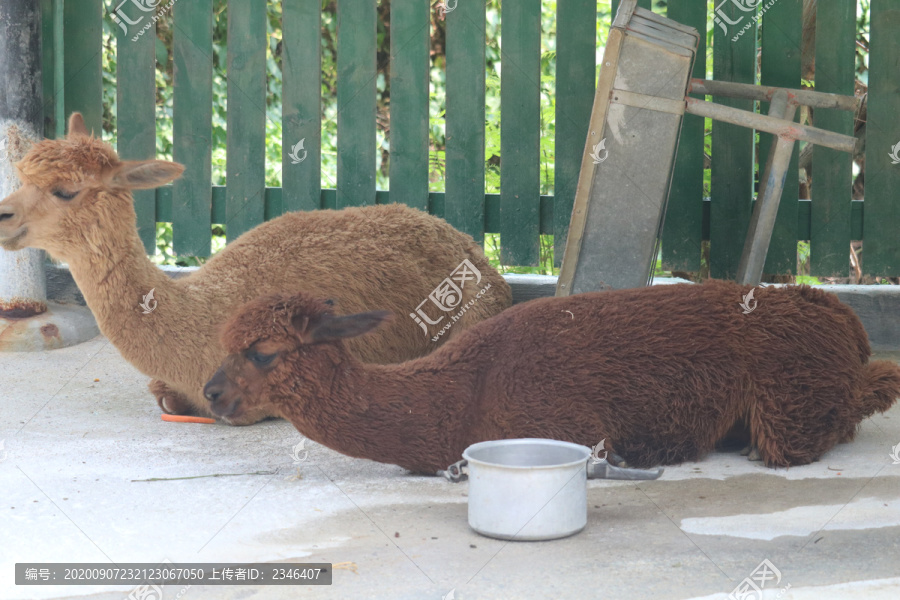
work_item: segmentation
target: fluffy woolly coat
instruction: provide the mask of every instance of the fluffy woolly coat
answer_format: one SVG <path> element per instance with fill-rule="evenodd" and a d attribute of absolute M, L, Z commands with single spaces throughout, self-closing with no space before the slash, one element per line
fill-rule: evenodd
<path fill-rule="evenodd" d="M 712 280 L 701 285 L 675 285 L 540 299 L 516 306 L 474 327 L 427 357 L 389 366 L 364 365 L 353 359 L 341 341 L 373 328 L 385 317 L 381 312 L 334 318 L 328 306 L 307 295 L 266 297 L 242 308 L 224 329 L 223 345 L 231 353 L 206 389 L 213 412 L 228 418 L 260 405 L 290 420 L 303 435 L 347 455 L 397 464 L 417 472 L 433 472 L 455 462 L 467 445 L 484 440 L 525 437 L 553 438 L 593 446 L 601 441 L 636 467 L 699 460 L 733 429 L 747 433 L 768 467 L 800 465 L 814 461 L 837 443 L 850 441 L 862 419 L 889 408 L 900 394 L 900 367 L 888 361 L 868 361 L 870 350 L 865 331 L 853 311 L 831 294 L 804 286 L 756 289 L 757 309 L 745 315 L 740 303 L 751 288 Z"/>
<path fill-rule="evenodd" d="M 184 167 L 165 161 L 120 161 L 111 146 L 86 134 L 81 116 L 73 114 L 68 138 L 38 142 L 17 165 L 24 186 L 0 203 L 0 241 L 9 251 L 28 246 L 42 248 L 67 263 L 102 332 L 131 364 L 154 379 L 149 386 L 166 412 L 209 414 L 201 389 L 226 355 L 218 341 L 221 325 L 236 308 L 261 294 L 304 291 L 317 297 L 333 299 L 336 312 L 351 313 L 382 306 L 404 316 L 372 336 L 351 341 L 347 350 L 364 362 L 391 363 L 423 356 L 473 324 L 511 306 L 511 289 L 489 263 L 474 240 L 438 218 L 399 204 L 284 214 L 242 235 L 191 275 L 174 281 L 148 259 L 138 235 L 131 189 L 153 188 L 179 176 Z M 408 315 L 466 258 L 481 272 L 481 282 L 463 287 L 462 305 L 470 301 L 480 288 L 491 287 L 445 334 L 432 340 L 437 328 L 430 327 L 427 335 Z M 272 413 L 251 410 L 234 424 L 252 423 Z M 144 304 L 151 312 L 140 306 L 152 289 L 153 299 Z"/>

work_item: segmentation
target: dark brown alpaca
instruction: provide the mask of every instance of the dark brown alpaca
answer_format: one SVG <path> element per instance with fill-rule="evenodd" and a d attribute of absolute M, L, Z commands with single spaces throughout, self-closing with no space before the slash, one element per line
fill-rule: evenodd
<path fill-rule="evenodd" d="M 388 366 L 362 364 L 347 352 L 342 339 L 362 335 L 389 317 L 384 311 L 334 317 L 328 304 L 305 295 L 264 297 L 245 305 L 226 326 L 222 342 L 230 354 L 205 390 L 213 413 L 230 420 L 259 407 L 290 420 L 302 434 L 344 454 L 396 464 L 417 472 L 433 472 L 455 462 L 468 445 L 483 440 L 522 437 L 554 438 L 591 446 L 601 441 L 636 467 L 701 459 L 735 426 L 748 428 L 750 438 L 767 466 L 802 465 L 816 460 L 837 443 L 850 441 L 862 419 L 889 408 L 900 394 L 900 367 L 887 361 L 868 362 L 870 351 L 865 331 L 854 313 L 831 294 L 806 287 L 756 289 L 757 309 L 746 315 L 739 304 L 751 288 L 713 280 L 701 285 L 675 285 L 534 300 L 514 307 L 471 328 L 427 357 Z"/>

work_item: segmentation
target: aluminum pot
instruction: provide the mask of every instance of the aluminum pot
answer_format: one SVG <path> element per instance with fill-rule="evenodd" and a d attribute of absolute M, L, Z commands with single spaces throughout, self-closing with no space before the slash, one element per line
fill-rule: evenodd
<path fill-rule="evenodd" d="M 587 475 L 586 462 L 591 455 L 591 449 L 574 443 L 545 439 L 509 439 L 476 443 L 468 447 L 462 455 L 468 463 L 468 523 L 476 532 L 489 537 L 514 540 L 545 540 L 565 537 L 581 531 L 587 523 L 586 479 Z"/>

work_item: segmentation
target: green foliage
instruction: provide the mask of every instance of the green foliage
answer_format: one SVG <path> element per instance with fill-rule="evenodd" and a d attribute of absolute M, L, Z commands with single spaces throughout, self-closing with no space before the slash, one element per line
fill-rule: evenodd
<path fill-rule="evenodd" d="M 552 194 L 554 185 L 555 139 L 556 1 L 544 1 L 542 5 L 541 21 L 542 41 L 541 69 L 540 194 Z M 281 122 L 282 93 L 281 80 L 282 47 L 281 2 L 267 3 L 267 55 L 266 186 L 281 186 L 282 127 Z M 323 187 L 335 187 L 337 166 L 336 46 L 337 31 L 336 0 L 322 0 L 322 125 L 321 172 Z M 498 193 L 500 186 L 500 97 L 501 29 L 499 0 L 488 0 L 486 11 L 486 193 Z M 213 52 L 212 185 L 224 185 L 226 174 L 227 108 L 227 0 L 213 0 Z M 434 10 L 432 24 L 432 63 L 430 69 L 429 143 L 430 191 L 444 191 L 445 163 L 446 64 L 443 48 L 445 23 Z M 157 158 L 173 160 L 173 17 L 170 11 L 157 21 L 156 59 L 156 88 Z M 378 5 L 377 53 L 378 59 L 377 92 L 376 183 L 377 189 L 389 189 L 389 128 L 390 86 L 388 58 L 390 54 L 389 1 Z M 106 17 L 103 23 L 103 77 L 104 139 L 116 144 L 116 34 L 119 28 Z M 163 224 L 157 226 L 157 253 L 153 260 L 161 264 L 202 264 L 204 259 L 175 256 L 172 250 L 172 224 Z M 553 273 L 552 236 L 541 236 L 541 267 L 515 268 L 517 272 Z M 608 1 L 598 4 L 598 48 L 603 44 L 608 33 L 610 11 Z M 485 249 L 499 267 L 498 236 L 488 236 Z M 223 248 L 222 227 L 213 226 L 213 250 Z"/>
<path fill-rule="evenodd" d="M 541 5 L 540 122 L 540 194 L 554 193 L 555 133 L 556 24 L 557 0 L 544 0 Z M 486 35 L 485 193 L 498 193 L 500 186 L 501 153 L 500 146 L 500 84 L 501 44 L 500 0 L 487 0 Z M 337 0 L 322 0 L 322 81 L 321 85 L 322 113 L 321 177 L 323 188 L 335 187 L 337 166 L 337 125 L 336 78 Z M 281 122 L 282 95 L 281 76 L 282 52 L 281 1 L 267 3 L 266 186 L 281 186 L 282 129 Z M 429 190 L 443 192 L 445 183 L 446 62 L 444 53 L 445 23 L 437 10 L 432 12 L 429 120 Z M 227 125 L 227 0 L 213 0 L 213 44 L 212 185 L 225 185 Z M 390 1 L 382 0 L 377 6 L 377 121 L 376 188 L 389 190 L 390 32 Z M 173 159 L 173 19 L 170 11 L 157 20 L 156 61 L 156 89 L 157 158 Z M 116 143 L 116 34 L 119 28 L 105 15 L 102 46 L 104 139 Z M 499 264 L 499 234 L 485 235 L 485 250 L 494 265 L 508 272 L 554 273 L 552 236 L 541 235 L 540 267 L 507 267 Z M 869 0 L 859 0 L 857 65 L 860 81 L 867 82 Z M 157 225 L 157 253 L 154 259 L 161 264 L 201 264 L 203 259 L 176 257 L 172 251 L 172 224 Z M 609 0 L 597 2 L 597 53 L 599 65 L 612 17 Z M 712 48 L 716 0 L 708 0 L 706 73 L 712 77 Z M 221 226 L 213 225 L 213 251 L 225 246 Z M 705 153 L 711 157 L 711 120 L 706 121 Z M 710 194 L 710 169 L 704 170 L 704 195 Z M 666 0 L 654 0 L 653 8 L 664 15 Z"/>

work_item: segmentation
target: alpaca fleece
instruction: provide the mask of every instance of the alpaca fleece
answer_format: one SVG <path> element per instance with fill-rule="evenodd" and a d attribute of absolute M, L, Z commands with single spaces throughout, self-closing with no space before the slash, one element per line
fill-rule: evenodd
<path fill-rule="evenodd" d="M 889 408 L 900 394 L 900 366 L 884 361 L 868 362 L 870 350 L 865 331 L 855 314 L 835 296 L 806 286 L 756 289 L 757 309 L 744 315 L 739 303 L 752 287 L 712 280 L 701 285 L 674 285 L 542 299 L 520 304 L 472 328 L 428 356 L 396 365 L 365 365 L 354 359 L 341 342 L 373 327 L 385 317 L 381 312 L 334 318 L 328 306 L 306 294 L 260 298 L 241 309 L 224 329 L 223 345 L 230 354 L 206 390 L 213 412 L 228 417 L 259 406 L 289 419 L 302 434 L 344 454 L 400 465 L 416 472 L 433 472 L 455 462 L 468 445 L 485 440 L 526 437 L 552 438 L 592 446 L 602 441 L 631 465 L 645 467 L 700 459 L 731 431 L 746 432 L 767 466 L 802 465 L 816 460 L 837 443 L 850 441 L 862 419 Z"/>
<path fill-rule="evenodd" d="M 138 235 L 131 189 L 154 188 L 180 176 L 183 166 L 165 161 L 121 161 L 109 145 L 88 135 L 80 115 L 71 117 L 68 138 L 37 142 L 17 165 L 23 186 L 0 204 L 9 216 L 0 222 L 0 243 L 11 250 L 29 246 L 43 248 L 68 265 L 102 332 L 131 364 L 154 379 L 149 385 L 164 411 L 209 415 L 202 388 L 226 355 L 218 340 L 221 326 L 234 310 L 252 298 L 275 292 L 306 292 L 320 298 L 332 298 L 336 312 L 357 312 L 379 305 L 406 316 L 466 258 L 482 272 L 482 286 L 490 283 L 492 292 L 479 300 L 437 343 L 428 338 L 411 318 L 398 319 L 373 336 L 352 341 L 347 348 L 352 356 L 366 362 L 389 363 L 420 357 L 463 332 L 465 328 L 512 305 L 510 287 L 489 264 L 473 238 L 458 231 L 443 220 L 399 204 L 285 214 L 246 233 L 189 276 L 174 281 L 149 260 Z M 264 411 L 252 411 L 232 423 L 244 425 L 272 415 Z M 157 305 L 148 315 L 139 304 L 152 289 Z M 463 289 L 463 303 L 475 296 L 474 285 Z M 65 200 L 58 193 L 75 196 Z"/>

